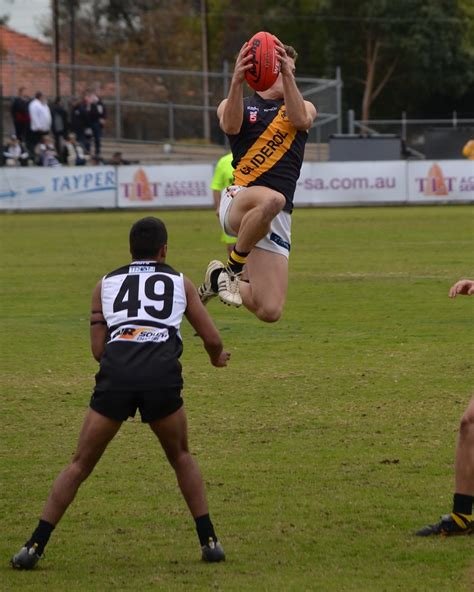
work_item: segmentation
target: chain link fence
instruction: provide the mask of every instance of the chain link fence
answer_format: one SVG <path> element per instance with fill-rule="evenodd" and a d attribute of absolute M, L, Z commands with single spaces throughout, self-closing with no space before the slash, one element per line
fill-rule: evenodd
<path fill-rule="evenodd" d="M 125 67 L 121 65 L 119 55 L 115 57 L 114 64 L 108 67 L 91 64 L 71 65 L 21 60 L 11 52 L 3 60 L 3 94 L 4 132 L 8 134 L 12 126 L 9 116 L 9 106 L 19 87 L 24 86 L 31 97 L 39 89 L 52 101 L 57 95 L 62 97 L 67 108 L 88 89 L 95 90 L 107 107 L 107 120 L 104 136 L 118 140 L 133 140 L 143 142 L 176 142 L 225 144 L 225 137 L 219 128 L 215 112 L 218 104 L 227 94 L 232 74 L 226 61 L 220 72 L 211 72 Z M 341 102 L 342 82 L 338 72 L 335 79 L 326 79 L 307 77 L 296 79 L 304 97 L 316 105 L 319 115 L 310 133 L 309 142 L 326 142 L 332 133 L 341 132 Z"/>

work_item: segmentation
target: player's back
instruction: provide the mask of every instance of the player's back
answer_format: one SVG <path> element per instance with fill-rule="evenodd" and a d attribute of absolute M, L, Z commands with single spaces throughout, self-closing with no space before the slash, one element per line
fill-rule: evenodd
<path fill-rule="evenodd" d="M 182 386 L 180 357 L 182 350 L 180 326 L 186 307 L 186 298 L 183 275 L 164 263 L 141 261 L 135 261 L 108 274 L 102 280 L 101 296 L 103 313 L 108 327 L 109 336 L 101 362 L 97 380 L 97 388 L 107 390 L 135 389 L 140 390 L 153 388 L 159 386 Z"/>

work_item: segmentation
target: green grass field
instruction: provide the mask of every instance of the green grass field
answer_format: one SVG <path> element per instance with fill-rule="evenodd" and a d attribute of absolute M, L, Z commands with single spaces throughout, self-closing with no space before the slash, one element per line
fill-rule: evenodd
<path fill-rule="evenodd" d="M 294 212 L 289 294 L 284 315 L 278 324 L 264 325 L 244 310 L 230 309 L 215 301 L 208 307 L 233 358 L 228 369 L 214 369 L 187 322 L 183 324 L 186 405 L 190 426 L 190 443 L 207 483 L 211 515 L 226 550 L 227 562 L 215 566 L 201 563 L 193 523 L 180 496 L 172 472 L 150 430 L 138 421 L 126 422 L 55 532 L 36 572 L 13 572 L 8 560 L 32 532 L 54 477 L 71 457 L 93 384 L 96 365 L 88 350 L 90 292 L 103 274 L 128 261 L 128 230 L 141 212 L 0 215 L 1 259 L 2 366 L 0 483 L 0 590 L 69 592 L 177 590 L 369 592 L 394 591 L 469 591 L 474 589 L 473 537 L 426 540 L 413 537 L 413 531 L 450 510 L 453 487 L 453 461 L 458 420 L 472 393 L 474 298 L 448 299 L 447 292 L 454 280 L 474 274 L 474 210 L 468 206 L 442 207 L 313 209 Z M 223 256 L 216 219 L 210 211 L 160 212 L 170 233 L 168 261 L 198 284 L 209 259 Z"/>

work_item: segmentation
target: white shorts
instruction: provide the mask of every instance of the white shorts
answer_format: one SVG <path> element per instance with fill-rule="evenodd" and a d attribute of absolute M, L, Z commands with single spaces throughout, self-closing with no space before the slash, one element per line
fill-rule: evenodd
<path fill-rule="evenodd" d="M 288 259 L 291 246 L 291 216 L 288 212 L 282 211 L 272 220 L 269 233 L 254 246 L 283 255 Z M 233 185 L 223 190 L 221 197 L 219 213 L 219 219 L 224 232 L 231 236 L 237 236 L 228 228 L 228 219 L 229 209 L 232 202 L 232 198 L 231 191 L 234 195 L 238 192 L 247 188 L 243 186 Z"/>

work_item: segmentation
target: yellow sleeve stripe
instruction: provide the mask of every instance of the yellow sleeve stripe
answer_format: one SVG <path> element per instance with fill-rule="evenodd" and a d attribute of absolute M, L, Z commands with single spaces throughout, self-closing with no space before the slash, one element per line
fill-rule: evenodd
<path fill-rule="evenodd" d="M 296 128 L 291 124 L 286 115 L 286 108 L 282 104 L 276 116 L 257 140 L 247 151 L 240 160 L 234 172 L 234 176 L 235 184 L 245 186 L 256 180 L 264 173 L 271 169 L 288 151 L 297 133 Z"/>

